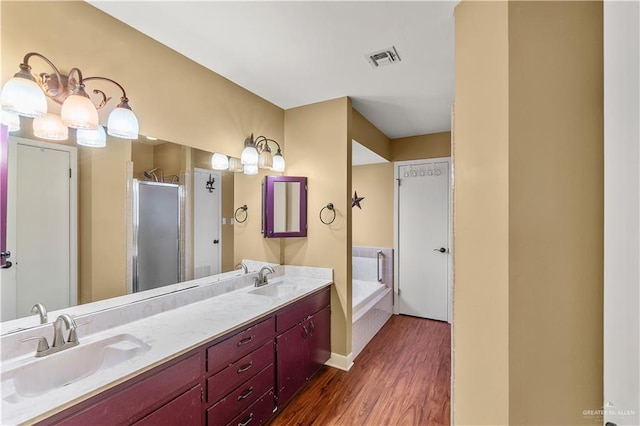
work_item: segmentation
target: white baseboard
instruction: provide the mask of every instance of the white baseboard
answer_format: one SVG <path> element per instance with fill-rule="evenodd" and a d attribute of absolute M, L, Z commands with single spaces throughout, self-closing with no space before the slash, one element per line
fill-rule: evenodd
<path fill-rule="evenodd" d="M 338 354 L 332 352 L 329 360 L 324 364 L 326 365 L 346 371 L 349 371 L 353 364 L 353 353 L 351 353 L 347 356 L 342 355 Z"/>

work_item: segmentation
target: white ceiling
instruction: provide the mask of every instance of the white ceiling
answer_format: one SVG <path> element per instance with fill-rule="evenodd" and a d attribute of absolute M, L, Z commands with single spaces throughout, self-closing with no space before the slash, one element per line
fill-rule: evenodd
<path fill-rule="evenodd" d="M 300 106 L 344 96 L 351 97 L 355 108 L 389 137 L 394 138 L 450 130 L 450 109 L 454 94 L 454 29 L 453 10 L 457 1 L 349 1 L 287 1 L 283 2 L 209 1 L 182 2 L 178 1 L 91 1 L 91 4 L 182 54 L 284 109 Z M 402 60 L 398 63 L 373 69 L 363 55 L 394 46 Z"/>
<path fill-rule="evenodd" d="M 389 161 L 372 151 L 355 140 L 352 140 L 352 166 L 356 166 L 373 164 L 386 163 Z"/>

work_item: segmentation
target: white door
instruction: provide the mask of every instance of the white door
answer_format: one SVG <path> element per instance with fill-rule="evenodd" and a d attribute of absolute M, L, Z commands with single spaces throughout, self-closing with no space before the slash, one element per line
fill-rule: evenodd
<path fill-rule="evenodd" d="M 12 253 L 11 259 L 13 264 L 11 274 L 3 275 L 3 287 L 7 278 L 7 285 L 13 288 L 13 302 L 3 301 L 3 307 L 13 303 L 16 309 L 3 314 L 2 320 L 29 315 L 34 303 L 43 303 L 49 311 L 77 304 L 76 276 L 77 272 L 76 227 L 75 201 L 76 179 L 75 174 L 76 148 L 47 143 L 11 138 L 9 151 L 10 169 L 8 184 L 8 218 L 7 247 Z"/>
<path fill-rule="evenodd" d="M 195 168 L 194 174 L 194 279 L 220 273 L 221 253 L 221 195 L 222 185 L 220 172 Z"/>
<path fill-rule="evenodd" d="M 398 286 L 397 311 L 402 314 L 445 321 L 449 321 L 449 315 L 450 221 L 450 159 L 430 160 L 396 163 L 397 191 L 397 254 Z"/>

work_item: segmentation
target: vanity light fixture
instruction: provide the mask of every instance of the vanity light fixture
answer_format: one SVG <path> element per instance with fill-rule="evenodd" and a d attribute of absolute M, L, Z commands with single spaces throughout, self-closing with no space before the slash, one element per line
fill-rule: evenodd
<path fill-rule="evenodd" d="M 85 90 L 85 83 L 98 80 L 109 82 L 118 87 L 122 93 L 119 104 L 113 109 L 108 118 L 107 129 L 108 134 L 115 137 L 129 139 L 138 139 L 139 125 L 137 118 L 130 108 L 125 90 L 119 83 L 107 77 L 95 76 L 83 78 L 82 72 L 77 68 L 72 68 L 67 75 L 63 75 L 53 63 L 43 55 L 35 52 L 31 52 L 26 54 L 18 72 L 5 84 L 0 93 L 0 105 L 2 110 L 23 116 L 36 118 L 47 117 L 48 123 L 53 123 L 53 118 L 47 115 L 47 97 L 62 105 L 60 119 L 64 126 L 82 130 L 88 130 L 95 131 L 90 138 L 86 138 L 87 133 L 82 133 L 83 137 L 82 141 L 93 140 L 100 140 L 105 129 L 100 130 L 98 119 L 98 110 L 104 107 L 111 99 L 102 90 L 94 89 L 93 94 L 102 96 L 100 102 L 95 105 Z M 32 74 L 29 60 L 33 57 L 41 58 L 53 70 L 53 74 L 43 73 L 36 75 Z"/>
<path fill-rule="evenodd" d="M 216 170 L 227 170 L 233 172 L 243 172 L 248 175 L 254 175 L 258 173 L 258 169 L 268 169 L 275 172 L 284 172 L 285 168 L 285 161 L 279 144 L 276 140 L 269 139 L 264 136 L 258 136 L 256 139 L 252 134 L 244 140 L 244 148 L 240 158 L 230 157 L 220 153 L 214 153 L 211 160 L 212 168 Z M 272 150 L 269 143 L 273 143 L 278 147 L 275 155 L 272 154 Z"/>

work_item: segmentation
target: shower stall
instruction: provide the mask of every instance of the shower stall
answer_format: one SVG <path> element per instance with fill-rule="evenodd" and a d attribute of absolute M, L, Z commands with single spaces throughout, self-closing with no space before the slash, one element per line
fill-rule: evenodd
<path fill-rule="evenodd" d="M 133 291 L 138 292 L 180 282 L 180 239 L 181 235 L 180 210 L 180 202 L 182 194 L 182 189 L 180 185 L 167 183 L 140 181 L 134 178 L 133 191 Z"/>

